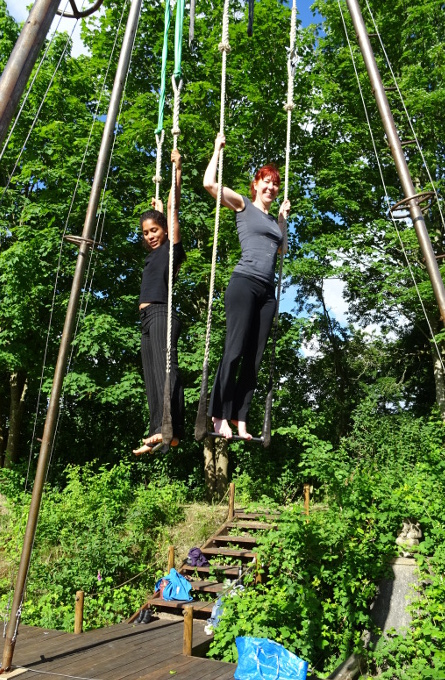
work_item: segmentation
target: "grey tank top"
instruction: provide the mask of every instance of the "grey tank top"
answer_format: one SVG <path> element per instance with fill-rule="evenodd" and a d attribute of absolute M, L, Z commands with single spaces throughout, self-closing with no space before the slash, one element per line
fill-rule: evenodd
<path fill-rule="evenodd" d="M 255 278 L 274 286 L 275 269 L 278 249 L 282 242 L 282 233 L 275 218 L 271 215 L 264 213 L 251 202 L 248 198 L 243 196 L 244 209 L 236 214 L 236 224 L 242 252 L 241 258 L 234 269 L 234 273 Z"/>

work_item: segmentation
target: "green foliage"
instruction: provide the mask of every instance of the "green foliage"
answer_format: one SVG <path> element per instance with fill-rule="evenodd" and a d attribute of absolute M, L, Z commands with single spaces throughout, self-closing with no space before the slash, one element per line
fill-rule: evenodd
<path fill-rule="evenodd" d="M 73 625 L 75 591 L 85 591 L 85 625 L 86 629 L 121 621 L 135 610 L 153 587 L 153 579 L 157 568 L 165 568 L 158 555 L 164 539 L 165 529 L 182 518 L 181 506 L 185 497 L 185 489 L 182 483 L 137 485 L 131 484 L 131 468 L 126 462 L 109 468 L 102 467 L 95 473 L 91 466 L 70 466 L 66 471 L 66 484 L 63 489 L 48 488 L 44 494 L 28 583 L 26 603 L 23 613 L 23 622 L 34 625 L 71 630 Z M 3 471 L 1 489 L 9 501 L 9 514 L 3 519 L 11 533 L 9 541 L 3 543 L 2 560 L 12 571 L 16 568 L 17 548 L 22 540 L 29 496 L 17 493 L 14 475 Z M 9 583 L 3 582 L 2 608 L 5 607 Z M 6 527 L 2 526 L 2 534 L 6 536 Z"/>
<path fill-rule="evenodd" d="M 255 592 L 248 590 L 225 600 L 224 616 L 216 631 L 211 653 L 227 661 L 236 661 L 235 635 L 249 635 L 272 638 L 307 660 L 320 672 L 328 673 L 353 651 L 365 653 L 371 670 L 379 668 L 385 678 L 438 678 L 443 668 L 445 647 L 444 529 L 445 493 L 445 425 L 436 419 L 414 419 L 405 413 L 383 415 L 376 399 L 370 398 L 356 410 L 351 436 L 343 439 L 338 449 L 316 437 L 308 426 L 295 431 L 303 450 L 296 479 L 314 484 L 313 503 L 309 520 L 303 515 L 301 502 L 289 505 L 282 511 L 277 527 L 261 540 L 260 561 L 269 580 Z M 376 632 L 370 613 L 370 606 L 376 594 L 379 580 L 389 574 L 389 559 L 397 554 L 395 539 L 405 518 L 413 518 L 420 523 L 425 537 L 415 555 L 420 572 L 419 598 L 412 607 L 412 626 L 405 638 L 398 635 L 364 652 L 362 635 L 366 631 Z M 245 501 L 249 489 L 245 475 L 241 478 Z"/>

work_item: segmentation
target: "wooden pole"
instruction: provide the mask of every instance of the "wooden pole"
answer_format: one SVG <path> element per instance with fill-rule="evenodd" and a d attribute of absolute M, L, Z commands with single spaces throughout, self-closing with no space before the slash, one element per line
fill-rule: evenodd
<path fill-rule="evenodd" d="M 310 485 L 308 484 L 304 484 L 304 503 L 305 513 L 308 517 L 309 515 L 310 501 Z"/>
<path fill-rule="evenodd" d="M 235 485 L 232 481 L 229 486 L 229 501 L 228 520 L 231 521 L 233 520 L 235 513 Z"/>
<path fill-rule="evenodd" d="M 183 648 L 183 655 L 188 656 L 192 656 L 193 634 L 193 606 L 188 606 L 184 607 L 184 625 Z"/>
<path fill-rule="evenodd" d="M 168 553 L 168 562 L 167 569 L 169 573 L 172 568 L 175 568 L 175 547 L 173 546 L 169 546 Z"/>
<path fill-rule="evenodd" d="M 83 632 L 83 623 L 84 601 L 84 592 L 80 590 L 76 592 L 75 603 L 75 610 L 74 633 L 79 634 Z"/>

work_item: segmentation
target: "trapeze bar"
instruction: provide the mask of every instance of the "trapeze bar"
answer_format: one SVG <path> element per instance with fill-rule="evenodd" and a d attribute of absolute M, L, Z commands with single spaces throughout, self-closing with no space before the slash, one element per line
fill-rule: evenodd
<path fill-rule="evenodd" d="M 422 212 L 429 208 L 433 199 L 437 195 L 432 191 L 425 191 L 405 198 L 401 200 L 389 209 L 391 213 L 392 213 L 403 208 L 409 209 L 408 203 L 415 198 L 417 201 L 417 206 L 424 202 L 428 201 L 427 205 L 422 208 Z"/>
<path fill-rule="evenodd" d="M 234 435 L 230 438 L 226 438 L 222 435 L 218 433 L 214 432 L 207 432 L 206 435 L 207 437 L 227 439 L 228 442 L 233 441 L 243 441 L 248 443 L 252 442 L 253 443 L 257 443 L 264 444 L 264 437 L 252 437 L 251 439 L 247 439 L 238 435 Z"/>

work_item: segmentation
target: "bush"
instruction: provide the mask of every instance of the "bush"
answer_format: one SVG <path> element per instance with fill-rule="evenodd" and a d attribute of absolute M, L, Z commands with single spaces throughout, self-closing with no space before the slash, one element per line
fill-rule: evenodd
<path fill-rule="evenodd" d="M 110 468 L 101 467 L 98 473 L 93 473 L 93 466 L 69 466 L 66 471 L 66 484 L 63 489 L 47 488 L 43 497 L 28 581 L 26 599 L 22 620 L 28 624 L 66 630 L 73 630 L 75 592 L 82 589 L 85 593 L 85 629 L 94 628 L 119 621 L 131 614 L 146 598 L 147 590 L 152 590 L 156 570 L 162 566 L 166 552 L 163 545 L 167 528 L 182 518 L 181 507 L 185 499 L 185 486 L 180 483 L 150 484 L 146 487 L 140 486 L 132 487 L 130 481 L 130 464 L 124 462 Z M 2 562 L 7 561 L 12 569 L 16 566 L 17 548 L 21 545 L 30 499 L 28 494 L 22 496 L 20 503 L 9 471 L 4 470 L 2 490 L 9 495 L 9 514 L 3 517 L 2 535 L 7 530 L 11 531 L 10 541 L 2 540 Z M 9 581 L 5 576 L 2 585 L 3 593 L 1 603 L 4 609 L 8 597 Z M 131 587 L 125 583 L 131 579 Z"/>

